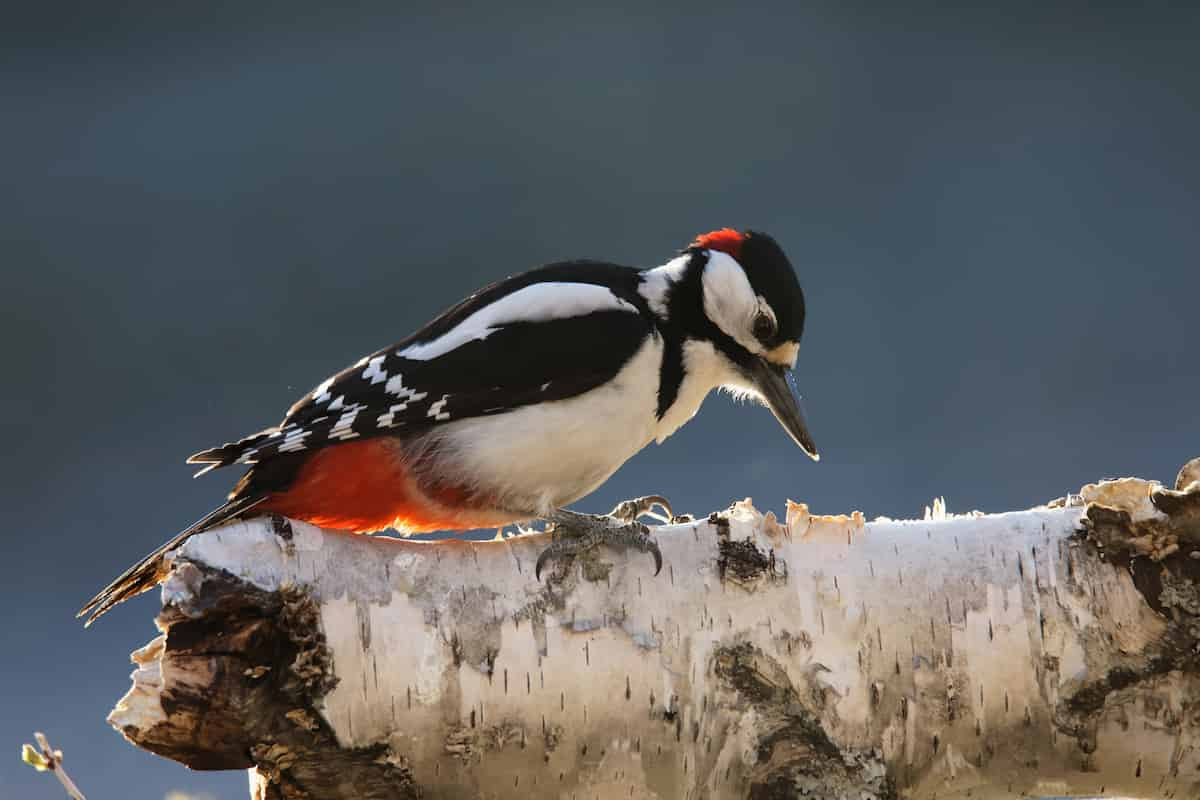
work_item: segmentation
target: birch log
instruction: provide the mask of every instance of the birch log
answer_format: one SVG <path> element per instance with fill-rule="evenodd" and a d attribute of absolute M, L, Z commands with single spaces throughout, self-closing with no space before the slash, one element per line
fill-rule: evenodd
<path fill-rule="evenodd" d="M 1174 491 L 1135 478 L 1092 485 L 1056 503 L 1021 512 L 864 523 L 862 516 L 817 516 L 791 502 L 784 521 L 745 502 L 701 521 L 656 529 L 666 565 L 656 578 L 645 554 L 596 550 L 535 582 L 532 565 L 548 538 L 530 535 L 493 542 L 416 542 L 331 533 L 297 522 L 258 520 L 235 524 L 189 540 L 174 556 L 157 623 L 162 634 L 134 654 L 133 685 L 108 720 L 140 747 L 200 769 L 249 768 L 253 798 L 787 798 L 990 798 L 1074 794 L 1196 798 L 1200 791 L 1200 459 L 1185 467 Z"/>

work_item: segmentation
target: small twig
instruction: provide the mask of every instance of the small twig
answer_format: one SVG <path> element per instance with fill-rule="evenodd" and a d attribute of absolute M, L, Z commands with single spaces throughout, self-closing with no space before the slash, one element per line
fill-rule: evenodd
<path fill-rule="evenodd" d="M 61 751 L 52 749 L 45 735 L 36 731 L 34 735 L 40 750 L 26 743 L 22 749 L 22 760 L 29 764 L 39 771 L 49 771 L 53 772 L 68 794 L 74 800 L 87 800 L 83 794 L 66 773 L 62 765 L 63 755 Z"/>

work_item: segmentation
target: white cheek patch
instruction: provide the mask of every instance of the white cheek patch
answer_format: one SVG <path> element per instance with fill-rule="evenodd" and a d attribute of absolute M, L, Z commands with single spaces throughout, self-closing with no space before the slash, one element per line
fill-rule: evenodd
<path fill-rule="evenodd" d="M 637 314 L 637 309 L 631 304 L 619 298 L 607 287 L 591 284 L 563 282 L 546 282 L 531 285 L 503 297 L 473 313 L 443 335 L 431 341 L 412 345 L 399 352 L 399 356 L 414 360 L 432 360 L 471 341 L 485 339 L 502 325 L 522 321 L 534 322 L 582 316 L 595 311 L 620 310 Z"/>
<path fill-rule="evenodd" d="M 761 354 L 764 348 L 750 333 L 754 318 L 759 311 L 761 298 L 754 291 L 740 264 L 728 254 L 711 250 L 702 277 L 705 313 L 719 328 L 752 353 Z"/>

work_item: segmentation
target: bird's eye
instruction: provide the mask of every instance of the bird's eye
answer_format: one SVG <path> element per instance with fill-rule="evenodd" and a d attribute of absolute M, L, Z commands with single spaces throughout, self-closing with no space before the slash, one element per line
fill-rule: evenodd
<path fill-rule="evenodd" d="M 776 331 L 776 325 L 774 320 L 766 314 L 760 312 L 754 319 L 752 331 L 753 335 L 758 339 L 765 342 L 773 337 Z"/>

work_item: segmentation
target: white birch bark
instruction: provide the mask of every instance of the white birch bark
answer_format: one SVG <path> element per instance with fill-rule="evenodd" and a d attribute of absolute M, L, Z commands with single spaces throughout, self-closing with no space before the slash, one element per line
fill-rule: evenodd
<path fill-rule="evenodd" d="M 1181 473 L 1180 493 L 1132 479 L 1084 487 L 1084 501 L 1011 513 L 898 521 L 816 516 L 791 503 L 784 522 L 741 502 L 718 518 L 654 529 L 666 564 L 658 577 L 645 554 L 597 550 L 538 584 L 532 566 L 548 537 L 524 536 L 496 542 L 416 542 L 354 536 L 256 519 L 195 537 L 177 552 L 163 590 L 162 636 L 137 653 L 133 687 L 109 717 L 112 724 L 141 746 L 201 768 L 251 767 L 254 797 L 717 798 L 751 797 L 982 798 L 1073 794 L 1200 797 L 1200 488 Z"/>

